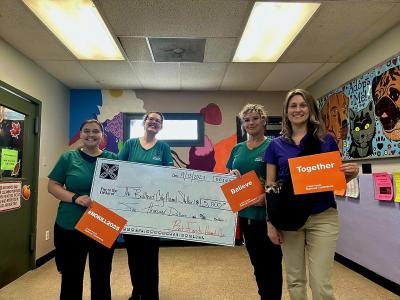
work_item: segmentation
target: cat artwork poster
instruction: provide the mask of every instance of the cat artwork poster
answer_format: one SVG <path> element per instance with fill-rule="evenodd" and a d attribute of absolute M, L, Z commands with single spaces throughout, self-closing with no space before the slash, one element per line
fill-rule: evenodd
<path fill-rule="evenodd" d="M 400 55 L 392 58 L 366 72 L 318 99 L 318 102 L 327 132 L 333 136 L 338 144 L 343 160 L 360 159 L 370 159 L 400 156 Z"/>

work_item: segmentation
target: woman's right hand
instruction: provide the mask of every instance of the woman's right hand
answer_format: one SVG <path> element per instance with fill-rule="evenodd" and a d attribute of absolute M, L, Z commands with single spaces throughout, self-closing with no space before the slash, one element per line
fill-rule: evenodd
<path fill-rule="evenodd" d="M 82 195 L 77 198 L 76 197 L 75 203 L 81 206 L 85 207 L 89 207 L 91 205 L 92 201 L 92 199 L 87 195 Z"/>
<path fill-rule="evenodd" d="M 242 177 L 241 176 L 241 174 L 239 170 L 235 169 L 234 170 L 230 170 L 229 173 L 230 174 L 236 176 L 238 178 Z"/>
<path fill-rule="evenodd" d="M 283 242 L 283 237 L 282 232 L 274 227 L 271 222 L 267 222 L 267 232 L 269 239 L 270 237 L 271 242 L 277 245 L 281 245 Z"/>

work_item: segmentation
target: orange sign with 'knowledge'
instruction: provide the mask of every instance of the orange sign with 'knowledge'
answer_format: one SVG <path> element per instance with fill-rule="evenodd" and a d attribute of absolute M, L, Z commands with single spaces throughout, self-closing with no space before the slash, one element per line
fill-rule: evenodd
<path fill-rule="evenodd" d="M 76 225 L 75 228 L 76 229 L 84 234 L 100 243 L 109 248 L 111 248 L 120 233 L 127 222 L 128 221 L 107 208 L 100 204 L 96 202 L 92 202 L 91 206 L 87 209 L 81 218 Z"/>
<path fill-rule="evenodd" d="M 340 171 L 340 167 L 342 164 L 339 151 L 333 151 L 319 154 L 292 158 L 288 160 L 295 194 L 303 194 L 321 192 L 339 190 L 346 188 L 346 182 L 344 173 Z"/>
<path fill-rule="evenodd" d="M 222 191 L 224 194 L 233 212 L 237 212 L 247 207 L 252 205 L 258 201 L 258 196 L 264 194 L 264 188 L 261 183 L 255 171 L 251 171 L 238 178 L 233 180 L 221 186 Z"/>

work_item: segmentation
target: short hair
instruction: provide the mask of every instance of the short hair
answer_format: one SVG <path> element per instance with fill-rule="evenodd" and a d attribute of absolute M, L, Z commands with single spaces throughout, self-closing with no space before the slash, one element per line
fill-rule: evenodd
<path fill-rule="evenodd" d="M 96 119 L 87 119 L 89 120 L 85 120 L 81 125 L 79 130 L 82 131 L 83 127 L 87 124 L 95 123 L 96 124 L 100 127 L 101 132 L 104 133 L 104 129 L 102 124 Z"/>
<path fill-rule="evenodd" d="M 257 113 L 260 117 L 260 118 L 265 120 L 266 122 L 264 128 L 265 130 L 267 126 L 267 113 L 264 107 L 265 106 L 263 106 L 259 104 L 249 104 L 249 103 L 245 105 L 239 113 L 238 115 L 240 119 L 242 124 L 243 124 L 245 115 L 251 112 L 253 112 Z M 244 128 L 241 129 L 244 130 Z"/>
<path fill-rule="evenodd" d="M 288 92 L 285 99 L 283 106 L 282 119 L 282 134 L 287 140 L 291 139 L 293 132 L 290 122 L 288 118 L 288 106 L 291 99 L 296 95 L 300 95 L 305 101 L 309 109 L 308 131 L 313 133 L 314 136 L 323 142 L 323 139 L 326 134 L 326 129 L 319 109 L 316 101 L 314 97 L 307 91 L 303 89 L 293 89 Z"/>
<path fill-rule="evenodd" d="M 267 113 L 263 106 L 259 104 L 246 104 L 239 113 L 239 117 L 243 122 L 244 116 L 250 112 L 254 112 L 258 113 L 260 117 L 266 120 L 267 118 Z"/>

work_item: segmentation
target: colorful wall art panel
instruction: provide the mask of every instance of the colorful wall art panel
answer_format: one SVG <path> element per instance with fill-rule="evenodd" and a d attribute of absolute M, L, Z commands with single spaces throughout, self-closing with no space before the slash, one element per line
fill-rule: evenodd
<path fill-rule="evenodd" d="M 319 104 L 327 130 L 337 141 L 343 159 L 366 159 L 399 156 L 400 152 L 400 56 L 396 56 L 377 66 L 319 99 Z"/>

